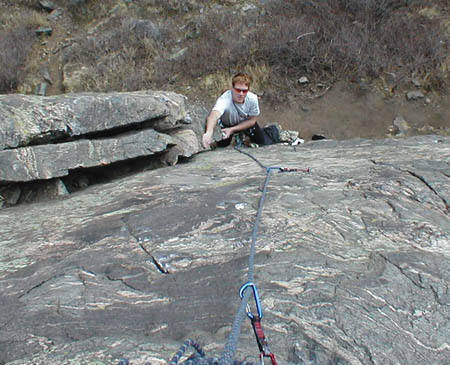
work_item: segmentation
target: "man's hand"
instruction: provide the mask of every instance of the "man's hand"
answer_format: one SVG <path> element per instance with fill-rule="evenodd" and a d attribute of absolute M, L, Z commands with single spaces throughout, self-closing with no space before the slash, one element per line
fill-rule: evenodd
<path fill-rule="evenodd" d="M 222 139 L 226 139 L 230 138 L 230 137 L 233 133 L 233 132 L 232 128 L 224 128 L 221 130 L 222 134 Z"/>
<path fill-rule="evenodd" d="M 213 141 L 212 137 L 212 133 L 206 132 L 207 133 L 203 134 L 202 140 L 204 148 L 210 148 L 210 146 Z"/>
<path fill-rule="evenodd" d="M 202 141 L 204 148 L 210 148 L 210 146 L 213 142 L 213 137 L 212 139 L 214 129 L 221 115 L 220 111 L 212 110 L 208 116 L 206 122 L 206 133 L 202 136 Z"/>

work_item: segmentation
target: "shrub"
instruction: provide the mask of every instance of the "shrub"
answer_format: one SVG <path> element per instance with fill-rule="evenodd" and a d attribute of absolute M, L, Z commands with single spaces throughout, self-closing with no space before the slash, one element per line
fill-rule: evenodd
<path fill-rule="evenodd" d="M 36 8 L 38 5 L 36 1 L 32 0 L 16 0 L 15 3 L 15 5 L 28 7 L 32 8 Z"/>
<path fill-rule="evenodd" d="M 64 7 L 71 16 L 74 23 L 78 23 L 80 25 L 86 25 L 98 19 L 109 18 L 111 9 L 115 4 L 114 0 L 60 0 L 60 6 Z"/>
<path fill-rule="evenodd" d="M 271 10 L 275 15 L 270 23 L 264 23 L 263 29 L 258 34 L 258 58 L 269 58 L 269 63 L 279 75 L 281 70 L 286 76 L 296 77 L 303 72 L 311 72 L 317 75 L 325 74 L 343 76 L 353 73 L 368 77 L 377 77 L 385 70 L 402 67 L 402 72 L 410 72 L 425 65 L 430 68 L 435 68 L 443 59 L 444 55 L 438 24 L 417 16 L 398 11 L 409 2 L 401 0 L 330 0 L 319 2 L 297 1 L 290 2 L 289 16 L 282 20 L 280 16 L 286 9 L 286 2 L 271 2 Z M 295 35 L 301 35 L 309 32 L 315 32 L 310 36 L 296 40 Z"/>
<path fill-rule="evenodd" d="M 247 34 L 246 24 L 250 20 L 242 21 L 240 17 L 229 10 L 222 9 L 220 12 L 209 13 L 206 17 L 201 17 L 191 22 L 190 28 L 186 29 L 185 41 L 184 45 L 187 49 L 186 53 L 178 59 L 162 59 L 156 67 L 162 72 L 158 72 L 159 78 L 156 83 L 160 86 L 169 81 L 173 75 L 180 75 L 185 79 L 191 79 L 217 72 L 221 73 L 225 71 L 229 74 L 249 64 L 248 56 L 249 52 L 244 38 L 237 37 L 236 34 Z"/>
<path fill-rule="evenodd" d="M 0 48 L 3 52 L 0 52 L 0 93 L 6 93 L 15 91 L 20 81 L 20 71 L 24 64 L 36 38 L 34 28 L 29 25 L 22 25 L 13 29 L 7 30 L 0 33 Z"/>
<path fill-rule="evenodd" d="M 165 62 L 164 66 L 170 75 L 180 74 L 193 78 L 227 71 L 231 72 L 251 66 L 268 65 L 271 83 L 288 92 L 297 87 L 296 80 L 305 74 L 317 80 L 331 82 L 339 78 L 377 78 L 385 72 L 395 72 L 399 78 L 417 71 L 429 75 L 435 84 L 445 84 L 445 76 L 438 70 L 446 58 L 446 42 L 442 38 L 438 22 L 421 17 L 415 9 L 428 3 L 420 0 L 324 0 L 320 1 L 300 0 L 273 0 L 266 3 L 264 13 L 253 17 L 234 11 L 223 10 L 219 13 L 209 13 L 195 22 L 195 38 L 186 42 L 188 50 L 182 59 Z"/>
<path fill-rule="evenodd" d="M 160 35 L 156 28 L 144 27 L 138 22 L 127 19 L 113 19 L 114 24 L 110 24 L 114 29 L 97 36 L 79 40 L 78 46 L 74 47 L 64 55 L 64 64 L 77 64 L 82 65 L 89 71 L 83 73 L 80 82 L 71 92 L 84 91 L 131 91 L 150 88 L 153 70 L 152 63 L 154 58 L 158 56 L 158 48 L 156 40 Z"/>
<path fill-rule="evenodd" d="M 172 0 L 152 0 L 128 2 L 118 8 L 114 0 L 59 0 L 58 4 L 66 8 L 80 24 L 80 28 L 96 23 L 94 36 L 78 40 L 78 46 L 65 51 L 64 63 L 82 65 L 88 72 L 82 72 L 76 88 L 67 91 L 102 91 L 119 90 L 128 91 L 152 87 L 166 88 L 208 78 L 210 81 L 241 70 L 250 70 L 264 80 L 264 86 L 268 93 L 272 84 L 280 95 L 296 92 L 298 78 L 305 75 L 312 81 L 331 83 L 337 79 L 377 78 L 386 72 L 395 73 L 398 80 L 413 73 L 427 80 L 428 87 L 445 89 L 446 79 L 445 59 L 448 52 L 448 43 L 438 21 L 420 15 L 419 8 L 431 5 L 427 0 L 268 0 L 256 10 L 245 10 L 236 2 L 218 0 L 207 2 Z M 8 52 L 0 54 L 0 90 L 12 90 L 18 82 L 20 69 L 32 44 L 32 33 L 24 33 L 25 26 L 10 27 L 0 35 L 0 46 Z M 146 18 L 164 19 L 164 29 L 150 23 Z M 32 6 L 35 1 L 19 0 L 22 5 Z M 433 4 L 446 5 L 446 0 L 434 0 Z M 186 18 L 189 13 L 189 23 L 179 26 Z M 131 19 L 131 13 L 142 20 Z"/>

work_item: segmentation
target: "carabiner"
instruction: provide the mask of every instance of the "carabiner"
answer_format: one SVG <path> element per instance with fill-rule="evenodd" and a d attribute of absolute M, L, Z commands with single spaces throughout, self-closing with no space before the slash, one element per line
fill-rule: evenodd
<path fill-rule="evenodd" d="M 253 291 L 253 294 L 259 319 L 263 317 L 262 309 L 258 293 L 258 291 L 255 284 L 251 282 L 248 282 L 241 286 L 241 287 L 239 291 L 239 294 L 241 298 L 243 298 L 244 292 L 248 287 L 251 287 Z M 250 319 L 254 319 L 254 315 L 251 313 L 249 305 L 247 303 L 247 315 Z"/>

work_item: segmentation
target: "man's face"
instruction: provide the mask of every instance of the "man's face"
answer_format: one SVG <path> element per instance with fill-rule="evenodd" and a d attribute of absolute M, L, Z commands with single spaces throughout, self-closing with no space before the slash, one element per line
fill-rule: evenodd
<path fill-rule="evenodd" d="M 246 96 L 249 89 L 247 85 L 243 83 L 235 83 L 234 87 L 232 89 L 232 97 L 234 102 L 240 104 L 244 103 L 245 99 Z"/>

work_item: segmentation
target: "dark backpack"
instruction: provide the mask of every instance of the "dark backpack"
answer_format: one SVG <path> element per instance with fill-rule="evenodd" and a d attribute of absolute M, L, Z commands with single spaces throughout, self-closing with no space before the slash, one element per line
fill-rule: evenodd
<path fill-rule="evenodd" d="M 272 125 L 262 128 L 264 136 L 264 145 L 268 145 L 275 144 L 280 142 L 280 135 L 278 127 L 275 125 Z"/>

